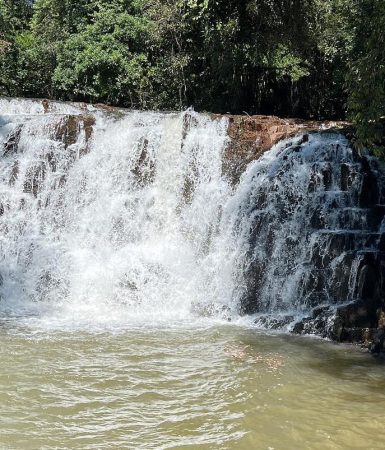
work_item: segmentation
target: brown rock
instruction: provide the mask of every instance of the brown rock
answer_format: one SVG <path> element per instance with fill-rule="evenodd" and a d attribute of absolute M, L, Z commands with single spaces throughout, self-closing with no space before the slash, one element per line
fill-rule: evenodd
<path fill-rule="evenodd" d="M 44 111 L 44 113 L 48 113 L 49 111 L 50 103 L 49 105 L 49 100 L 45 99 L 43 99 L 42 102 L 43 107 Z"/>
<path fill-rule="evenodd" d="M 349 125 L 344 122 L 328 122 L 306 121 L 295 119 L 283 119 L 273 116 L 245 116 L 229 115 L 229 126 L 228 133 L 231 140 L 225 155 L 225 161 L 224 172 L 235 184 L 238 180 L 240 175 L 248 164 L 252 161 L 260 157 L 275 144 L 282 140 L 299 134 L 304 133 L 303 142 L 308 142 L 308 133 L 321 130 L 336 128 L 342 128 Z"/>
<path fill-rule="evenodd" d="M 92 135 L 93 131 L 93 127 L 95 123 L 95 118 L 91 115 L 84 115 L 83 118 L 83 123 L 85 135 L 86 142 L 88 142 L 90 139 Z"/>

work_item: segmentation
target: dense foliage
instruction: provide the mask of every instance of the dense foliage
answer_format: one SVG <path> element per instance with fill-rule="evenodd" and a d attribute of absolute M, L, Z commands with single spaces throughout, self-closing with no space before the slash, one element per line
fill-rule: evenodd
<path fill-rule="evenodd" d="M 349 63 L 348 81 L 349 97 L 348 107 L 349 113 L 357 128 L 356 136 L 359 145 L 374 148 L 376 153 L 385 157 L 385 0 L 360 0 L 354 18 L 354 27 L 356 31 L 354 37 L 354 45 L 351 59 Z"/>
<path fill-rule="evenodd" d="M 347 113 L 357 126 L 357 144 L 381 147 L 385 101 L 385 2 L 381 0 L 225 0 L 37 0 L 0 0 L 0 94 L 15 96 L 32 96 L 108 103 L 136 108 L 177 109 L 192 105 L 196 108 L 218 112 L 278 114 L 311 118 L 345 118 Z"/>

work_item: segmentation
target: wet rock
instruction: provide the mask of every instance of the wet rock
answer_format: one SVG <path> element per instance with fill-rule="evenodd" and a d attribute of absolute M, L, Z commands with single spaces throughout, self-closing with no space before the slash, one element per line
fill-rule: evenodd
<path fill-rule="evenodd" d="M 342 192 L 343 191 L 348 191 L 351 184 L 350 175 L 350 166 L 347 164 L 345 163 L 341 165 L 341 180 L 340 184 Z"/>
<path fill-rule="evenodd" d="M 368 224 L 371 229 L 375 230 L 379 230 L 381 224 L 384 219 L 385 215 L 385 205 L 377 204 L 370 208 L 368 212 Z"/>
<path fill-rule="evenodd" d="M 377 179 L 376 175 L 373 170 L 367 157 L 362 157 L 362 170 L 363 178 L 361 191 L 359 201 L 361 207 L 372 207 L 379 203 L 379 188 Z"/>
<path fill-rule="evenodd" d="M 314 309 L 309 317 L 305 317 L 294 325 L 292 329 L 292 334 L 300 334 L 304 335 L 308 334 L 313 335 L 318 335 L 322 337 L 338 340 L 341 333 L 341 329 L 337 320 L 335 320 L 335 310 L 329 306 L 322 306 Z"/>
<path fill-rule="evenodd" d="M 95 117 L 91 115 L 84 115 L 83 118 L 83 124 L 85 135 L 85 139 L 87 143 L 88 143 L 92 136 L 93 132 L 93 127 L 95 124 Z"/>
<path fill-rule="evenodd" d="M 42 104 L 44 112 L 45 113 L 49 113 L 50 109 L 50 103 L 48 99 L 44 99 L 42 100 Z"/>
<path fill-rule="evenodd" d="M 35 197 L 37 197 L 41 187 L 43 181 L 44 181 L 46 174 L 46 165 L 43 161 L 39 166 L 31 167 L 28 171 L 24 183 L 24 187 L 23 191 L 26 193 L 31 193 Z"/>
<path fill-rule="evenodd" d="M 188 133 L 193 127 L 197 125 L 197 120 L 191 112 L 187 111 L 184 115 L 183 118 L 182 137 L 182 147 L 183 147 L 185 139 Z"/>
<path fill-rule="evenodd" d="M 379 251 L 384 252 L 385 252 L 385 233 L 381 233 L 379 241 Z"/>
<path fill-rule="evenodd" d="M 266 328 L 274 330 L 278 330 L 283 329 L 289 326 L 294 320 L 294 315 L 276 315 L 278 316 L 270 315 L 266 315 L 264 316 L 259 316 L 254 322 L 255 325 L 262 328 Z"/>
<path fill-rule="evenodd" d="M 143 186 L 150 183 L 154 179 L 155 173 L 155 162 L 151 156 L 148 148 L 149 142 L 147 139 L 143 139 L 139 144 L 139 157 L 135 166 L 132 172 L 136 178 L 139 185 Z"/>
<path fill-rule="evenodd" d="M 84 139 L 86 144 L 85 148 L 80 151 L 82 155 L 87 153 L 88 151 L 87 145 L 92 136 L 93 132 L 93 127 L 95 123 L 95 117 L 89 114 L 79 115 L 66 115 L 59 121 L 55 127 L 54 134 L 53 138 L 58 141 L 63 141 L 65 148 L 69 147 L 77 142 L 82 131 L 84 132 Z"/>
<path fill-rule="evenodd" d="M 377 351 L 384 343 L 383 334 L 381 330 L 385 329 L 385 307 L 384 303 L 385 273 L 384 257 L 381 253 L 367 252 L 362 255 L 358 272 L 358 279 L 355 294 L 359 299 L 346 305 L 335 307 L 315 308 L 311 315 L 298 322 L 293 328 L 293 333 L 300 334 L 317 334 L 337 341 L 355 343 L 360 343 Z M 347 298 L 348 292 L 347 285 L 344 290 L 339 292 L 340 298 Z M 342 289 L 334 283 L 334 290 Z M 337 275 L 337 281 L 344 278 Z"/>
<path fill-rule="evenodd" d="M 385 301 L 385 255 L 383 252 L 371 251 L 371 252 L 360 253 L 360 265 L 358 271 L 356 297 L 362 299 L 366 302 L 366 304 L 372 308 L 377 308 L 383 305 Z"/>
<path fill-rule="evenodd" d="M 375 308 L 372 308 L 362 301 L 361 301 L 337 308 L 336 315 L 344 329 L 359 328 L 371 328 L 375 327 L 376 323 L 376 315 Z"/>
<path fill-rule="evenodd" d="M 9 184 L 12 185 L 15 183 L 18 177 L 19 171 L 19 162 L 17 161 L 16 160 L 13 164 L 13 165 L 10 178 L 9 180 Z"/>
<path fill-rule="evenodd" d="M 18 125 L 15 129 L 11 131 L 11 132 L 6 139 L 6 140 L 3 147 L 3 154 L 4 156 L 8 156 L 17 153 L 22 129 L 22 125 Z"/>
<path fill-rule="evenodd" d="M 65 148 L 76 143 L 78 136 L 80 132 L 80 124 L 79 117 L 71 115 L 66 116 L 56 125 L 54 135 L 55 140 L 60 140 L 65 144 Z"/>
<path fill-rule="evenodd" d="M 370 351 L 375 354 L 378 354 L 385 351 L 385 328 L 381 326 L 381 328 L 376 329 L 373 337 L 370 342 L 369 347 Z"/>
<path fill-rule="evenodd" d="M 333 182 L 332 175 L 332 168 L 330 164 L 327 164 L 322 170 L 323 185 L 325 190 L 330 190 L 332 186 L 332 180 Z"/>
<path fill-rule="evenodd" d="M 385 182 L 384 170 L 374 159 L 349 153 L 342 142 L 327 141 L 322 148 L 307 147 L 308 138 L 289 140 L 268 172 L 269 184 L 260 185 L 256 177 L 255 182 L 259 187 L 250 197 L 248 214 L 254 218 L 250 226 L 248 260 L 245 271 L 245 292 L 241 301 L 241 312 L 245 314 L 262 313 L 268 318 L 257 320 L 273 329 L 287 326 L 280 319 L 288 308 L 298 305 L 303 309 L 309 309 L 310 313 L 294 325 L 293 332 L 300 334 L 314 334 L 345 342 L 360 342 L 366 344 L 374 339 L 375 331 L 385 327 L 380 322 L 378 311 L 385 310 L 385 234 L 381 225 L 384 221 L 385 208 L 381 203 Z M 251 118 L 243 118 L 243 131 L 233 123 L 238 147 L 229 149 L 241 153 L 245 160 L 258 157 L 263 152 L 254 141 L 255 133 L 267 132 L 261 123 L 247 123 Z M 308 173 L 308 184 L 303 192 L 298 183 L 304 172 Z M 269 125 L 272 137 L 283 131 L 273 126 L 273 118 Z M 289 298 L 288 289 L 296 293 L 295 298 Z M 292 275 L 295 287 L 290 282 Z M 235 171 L 242 167 L 235 165 Z M 285 261 L 284 267 L 280 260 Z"/>

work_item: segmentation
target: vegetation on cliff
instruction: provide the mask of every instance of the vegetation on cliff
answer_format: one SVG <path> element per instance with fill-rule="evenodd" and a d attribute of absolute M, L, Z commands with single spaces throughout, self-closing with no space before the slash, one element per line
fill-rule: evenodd
<path fill-rule="evenodd" d="M 384 42 L 385 6 L 382 0 L 213 0 L 13 0 L 0 0 L 0 94 L 15 96 L 29 96 L 100 102 L 138 108 L 180 109 L 190 105 L 215 112 L 275 114 L 320 119 L 351 118 L 357 126 L 357 144 L 371 146 L 381 150 L 385 101 L 385 47 Z"/>

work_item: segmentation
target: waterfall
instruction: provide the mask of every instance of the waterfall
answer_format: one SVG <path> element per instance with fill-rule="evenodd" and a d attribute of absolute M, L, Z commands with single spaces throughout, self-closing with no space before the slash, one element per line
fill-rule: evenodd
<path fill-rule="evenodd" d="M 385 209 L 377 203 L 383 203 L 383 193 L 379 192 L 378 180 L 385 178 L 377 160 L 372 159 L 370 172 L 364 173 L 362 159 L 353 152 L 347 139 L 335 133 L 317 133 L 278 144 L 261 158 L 250 165 L 241 179 L 240 186 L 233 199 L 239 206 L 238 228 L 240 236 L 239 247 L 244 249 L 243 270 L 245 281 L 242 306 L 245 311 L 262 313 L 256 323 L 272 326 L 291 323 L 300 316 L 307 316 L 314 308 L 338 306 L 361 300 L 365 295 L 363 283 L 359 279 L 368 256 L 377 255 L 380 236 L 379 229 Z M 365 190 L 370 189 L 372 198 L 365 198 Z M 282 320 L 277 322 L 277 315 L 283 315 Z"/>
<path fill-rule="evenodd" d="M 378 243 L 379 219 L 362 201 L 363 170 L 345 137 L 334 133 L 317 133 L 284 141 L 250 164 L 236 186 L 224 170 L 226 150 L 229 144 L 228 120 L 188 111 L 181 113 L 137 112 L 73 104 L 50 103 L 49 109 L 37 101 L 0 99 L 0 137 L 3 147 L 0 163 L 0 240 L 1 314 L 46 317 L 59 323 L 108 323 L 112 324 L 187 321 L 204 315 L 232 321 L 244 313 L 258 315 L 257 324 L 271 327 L 283 313 L 292 325 L 298 315 L 305 316 L 317 306 L 346 304 L 357 299 L 362 262 Z"/>
<path fill-rule="evenodd" d="M 231 263 L 225 257 L 232 242 L 222 242 L 218 232 L 222 210 L 231 193 L 231 186 L 222 174 L 222 155 L 228 139 L 226 119 L 214 120 L 191 111 L 179 114 L 167 114 L 140 112 L 122 112 L 115 115 L 101 110 L 84 111 L 80 106 L 53 104 L 54 109 L 45 115 L 39 102 L 1 101 L 1 130 L 4 149 L 1 160 L 0 199 L 2 214 L 0 220 L 1 286 L 2 308 L 33 313 L 47 307 L 62 317 L 72 317 L 76 320 L 109 320 L 113 317 L 138 320 L 185 319 L 193 312 L 218 304 L 230 308 L 233 288 Z"/>

